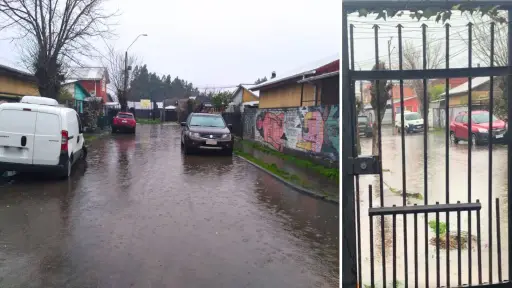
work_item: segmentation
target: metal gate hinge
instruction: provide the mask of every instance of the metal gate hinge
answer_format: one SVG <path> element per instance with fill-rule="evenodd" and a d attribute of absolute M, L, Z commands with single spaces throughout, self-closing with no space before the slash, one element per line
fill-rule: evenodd
<path fill-rule="evenodd" d="M 348 174 L 351 175 L 361 175 L 380 174 L 379 156 L 361 156 L 355 158 L 349 157 Z"/>

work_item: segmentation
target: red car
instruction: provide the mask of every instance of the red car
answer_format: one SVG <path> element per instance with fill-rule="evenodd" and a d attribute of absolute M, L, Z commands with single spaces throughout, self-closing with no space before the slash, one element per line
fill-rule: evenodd
<path fill-rule="evenodd" d="M 136 122 L 135 118 L 133 114 L 128 112 L 119 112 L 116 117 L 113 118 L 112 127 L 112 132 L 115 133 L 119 131 L 128 131 L 132 133 L 133 134 L 135 134 L 136 128 Z"/>
<path fill-rule="evenodd" d="M 506 123 L 493 115 L 492 118 L 492 125 L 489 122 L 489 111 L 472 111 L 471 120 L 471 140 L 473 145 L 480 145 L 488 142 L 489 136 L 493 137 L 493 142 L 498 142 L 504 139 L 507 130 Z M 450 124 L 450 138 L 453 143 L 457 143 L 461 140 L 468 141 L 469 129 L 468 124 L 469 112 L 460 112 Z M 492 126 L 491 134 L 489 131 Z"/>

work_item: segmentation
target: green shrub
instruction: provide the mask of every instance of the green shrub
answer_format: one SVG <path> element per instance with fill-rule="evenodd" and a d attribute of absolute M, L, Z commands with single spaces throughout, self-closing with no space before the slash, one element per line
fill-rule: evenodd
<path fill-rule="evenodd" d="M 438 228 L 439 230 L 439 235 L 445 235 L 447 228 L 447 227 L 446 223 L 442 222 L 439 222 Z M 436 220 L 432 220 L 430 221 L 429 222 L 429 226 L 434 233 L 437 233 L 437 225 Z"/>

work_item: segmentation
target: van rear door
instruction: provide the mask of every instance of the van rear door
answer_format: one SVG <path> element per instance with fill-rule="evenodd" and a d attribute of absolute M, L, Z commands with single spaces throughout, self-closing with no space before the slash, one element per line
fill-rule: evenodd
<path fill-rule="evenodd" d="M 59 114 L 48 113 L 40 111 L 37 115 L 35 134 L 33 164 L 38 165 L 58 165 L 61 149 L 61 142 L 62 138 L 61 131 L 61 119 Z"/>
<path fill-rule="evenodd" d="M 0 162 L 27 164 L 32 164 L 34 140 L 35 125 L 37 113 L 36 109 L 25 108 L 21 107 L 12 107 L 0 109 Z"/>

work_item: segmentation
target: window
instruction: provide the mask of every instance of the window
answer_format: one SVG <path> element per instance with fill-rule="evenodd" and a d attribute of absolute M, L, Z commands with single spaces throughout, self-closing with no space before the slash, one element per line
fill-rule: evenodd
<path fill-rule="evenodd" d="M 483 113 L 474 114 L 472 115 L 472 119 L 476 124 L 487 123 L 489 122 L 489 116 L 490 116 L 488 112 L 481 112 Z M 493 114 L 492 119 L 493 122 L 498 120 Z"/>
<path fill-rule="evenodd" d="M 224 121 L 222 117 L 218 116 L 212 116 L 194 115 L 190 120 L 190 126 L 194 126 L 213 127 L 224 127 L 226 126 Z"/>
<path fill-rule="evenodd" d="M 458 115 L 455 119 L 455 122 L 460 123 L 462 120 L 462 115 Z"/>
<path fill-rule="evenodd" d="M 405 120 L 417 120 L 421 119 L 421 115 L 419 113 L 415 113 L 415 112 L 413 113 L 408 113 L 404 115 Z"/>
<path fill-rule="evenodd" d="M 468 123 L 468 116 L 469 115 L 465 114 L 462 119 L 462 123 Z"/>
<path fill-rule="evenodd" d="M 79 128 L 79 132 L 80 134 L 82 130 L 83 131 L 82 123 L 81 122 L 80 118 L 78 114 L 75 114 L 78 122 L 77 121 Z"/>
<path fill-rule="evenodd" d="M 119 118 L 128 119 L 132 119 L 134 118 L 132 114 L 121 113 L 116 116 Z"/>

